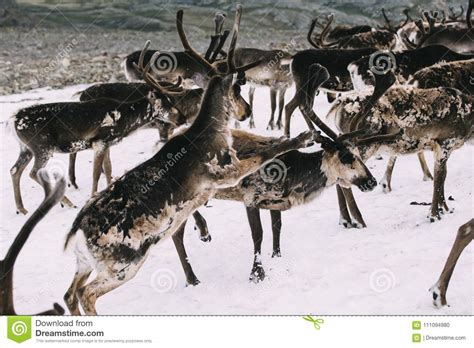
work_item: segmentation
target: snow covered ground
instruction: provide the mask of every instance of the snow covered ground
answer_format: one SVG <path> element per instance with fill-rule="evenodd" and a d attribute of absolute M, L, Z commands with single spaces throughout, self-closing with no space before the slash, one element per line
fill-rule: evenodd
<path fill-rule="evenodd" d="M 451 306 L 440 310 L 433 307 L 428 289 L 438 278 L 455 237 L 457 228 L 473 216 L 473 146 L 468 144 L 451 155 L 445 193 L 455 199 L 448 204 L 456 211 L 431 225 L 426 218 L 428 207 L 409 205 L 413 201 L 431 202 L 432 182 L 422 182 L 422 174 L 416 155 L 399 158 L 394 171 L 391 194 L 383 194 L 380 186 L 366 194 L 354 189 L 358 203 L 369 227 L 365 229 L 345 229 L 338 225 L 339 218 L 335 188 L 330 188 L 312 203 L 283 213 L 282 258 L 271 258 L 271 231 L 268 211 L 261 212 L 265 230 L 262 256 L 267 278 L 261 283 L 255 284 L 248 281 L 253 259 L 253 247 L 244 207 L 240 203 L 212 200 L 209 207 L 199 209 L 207 220 L 212 237 L 212 243 L 204 243 L 199 240 L 191 222 L 187 225 L 185 242 L 194 271 L 202 283 L 196 287 L 185 287 L 185 279 L 171 238 L 156 247 L 136 277 L 120 288 L 99 299 L 97 309 L 100 314 L 414 314 L 473 314 L 473 245 L 468 246 L 460 259 L 453 275 L 448 293 L 448 301 Z M 19 257 L 14 273 L 15 305 L 19 313 L 46 310 L 55 301 L 62 303 L 63 294 L 69 285 L 75 270 L 73 251 L 63 252 L 64 239 L 78 210 L 58 206 L 36 227 Z M 18 145 L 13 136 L 4 128 L 1 133 L 0 161 L 1 191 L 0 256 L 4 254 L 27 217 L 16 215 L 9 170 L 18 156 Z M 144 130 L 134 134 L 112 149 L 113 172 L 116 177 L 151 156 L 158 131 Z M 85 86 L 74 86 L 60 90 L 38 90 L 18 95 L 0 97 L 0 121 L 5 121 L 19 108 L 36 103 L 71 100 L 73 94 Z M 76 205 L 82 206 L 90 194 L 92 151 L 86 151 L 78 155 L 77 167 L 79 190 L 68 189 L 67 194 Z M 265 131 L 269 113 L 268 89 L 259 89 L 256 93 L 255 109 L 257 132 L 263 134 L 282 135 L 279 131 Z M 30 166 L 23 175 L 21 185 L 26 208 L 33 211 L 42 199 L 42 189 L 27 176 Z M 378 180 L 382 177 L 389 156 L 384 156 L 383 160 L 370 159 L 368 166 Z M 300 114 L 293 115 L 292 135 L 306 128 Z M 319 115 L 324 115 L 329 106 L 323 96 L 318 96 L 315 108 Z M 55 155 L 53 165 L 67 167 L 67 155 Z M 432 168 L 432 156 L 428 152 L 427 157 Z M 288 91 L 287 100 L 294 92 Z"/>

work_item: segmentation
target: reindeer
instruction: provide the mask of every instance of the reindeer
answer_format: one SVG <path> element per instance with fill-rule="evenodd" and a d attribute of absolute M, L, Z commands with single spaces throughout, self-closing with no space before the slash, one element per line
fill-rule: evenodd
<path fill-rule="evenodd" d="M 257 170 L 265 162 L 283 153 L 306 146 L 311 140 L 313 133 L 307 132 L 291 140 L 282 140 L 279 144 L 263 149 L 247 159 L 239 160 L 232 146 L 230 132 L 228 125 L 231 115 L 236 107 L 235 97 L 240 91 L 233 86 L 234 74 L 242 74 L 259 62 L 236 68 L 233 57 L 237 40 L 242 8 L 238 4 L 235 18 L 231 42 L 227 57 L 228 69 L 225 73 L 219 71 L 191 47 L 183 28 L 183 10 L 177 11 L 177 29 L 185 51 L 197 61 L 205 66 L 211 78 L 204 96 L 199 113 L 194 123 L 183 133 L 169 140 L 156 155 L 128 172 L 106 189 L 90 200 L 77 216 L 67 237 L 65 247 L 77 233 L 75 250 L 78 266 L 72 283 L 64 297 L 71 314 L 80 314 L 78 303 L 79 299 L 86 314 L 96 314 L 96 299 L 132 279 L 144 262 L 152 246 L 183 229 L 188 216 L 210 199 L 218 188 L 233 186 L 244 177 Z M 88 277 L 95 268 L 97 278 L 86 284 Z M 172 165 L 168 163 L 173 158 Z"/>
<path fill-rule="evenodd" d="M 439 279 L 435 285 L 428 290 L 432 293 L 433 303 L 437 308 L 447 305 L 446 296 L 447 289 L 453 272 L 457 262 L 462 252 L 465 248 L 474 239 L 474 219 L 470 219 L 467 223 L 459 227 L 456 238 L 451 250 Z"/>
<path fill-rule="evenodd" d="M 107 150 L 112 145 L 118 142 L 131 133 L 159 119 L 166 119 L 171 109 L 167 102 L 167 96 L 174 95 L 181 95 L 182 91 L 176 86 L 166 88 L 151 79 L 147 82 L 153 85 L 154 90 L 145 97 L 131 102 L 125 102 L 104 98 L 83 102 L 66 102 L 37 105 L 21 109 L 12 118 L 15 133 L 20 143 L 20 156 L 10 171 L 13 184 L 17 213 L 27 213 L 22 201 L 20 189 L 21 174 L 34 156 L 34 164 L 29 176 L 37 181 L 37 171 L 45 166 L 54 152 L 67 153 L 73 153 L 92 148 L 94 152 L 94 160 L 92 194 L 96 193 L 101 169 L 104 164 L 107 183 L 111 184 L 111 166 Z M 61 202 L 69 206 L 75 206 L 65 195 Z"/>
<path fill-rule="evenodd" d="M 292 114 L 298 106 L 301 110 L 305 108 L 305 102 L 314 99 L 314 94 L 310 98 L 308 92 L 310 84 L 309 78 L 312 76 L 310 72 L 311 66 L 315 64 L 320 64 L 328 70 L 330 77 L 321 87 L 322 90 L 328 90 L 332 92 L 351 91 L 353 88 L 347 68 L 350 63 L 364 56 L 367 56 L 377 51 L 373 48 L 365 48 L 361 49 L 312 49 L 300 51 L 293 56 L 293 60 L 291 64 L 291 70 L 296 89 L 294 97 L 289 101 L 285 107 L 285 120 L 284 133 L 288 138 L 290 134 L 290 123 Z"/>
<path fill-rule="evenodd" d="M 457 89 L 464 93 L 474 95 L 474 84 L 472 78 L 474 75 L 474 59 L 463 61 L 455 61 L 447 63 L 441 63 L 422 69 L 415 73 L 408 83 L 418 88 L 424 88 L 449 87 Z M 391 192 L 391 179 L 393 170 L 397 156 L 391 156 L 385 173 L 380 183 L 385 193 Z M 423 152 L 418 152 L 418 157 L 424 174 L 423 179 L 425 181 L 433 179 L 426 162 Z"/>
<path fill-rule="evenodd" d="M 270 88 L 271 114 L 267 129 L 275 129 L 274 117 L 276 106 L 278 96 L 278 116 L 276 124 L 277 128 L 281 130 L 282 122 L 282 116 L 284 105 L 284 99 L 286 91 L 292 85 L 293 81 L 289 67 L 290 62 L 292 57 L 289 53 L 282 50 L 264 50 L 253 48 L 242 48 L 236 49 L 235 56 L 236 62 L 241 65 L 260 59 L 262 64 L 246 72 L 246 79 L 250 86 L 249 91 L 249 102 L 253 111 L 253 103 L 255 88 L 261 86 L 267 86 Z M 249 124 L 250 128 L 255 128 L 253 112 Z"/>
<path fill-rule="evenodd" d="M 181 95 L 170 95 L 164 101 L 171 108 L 167 118 L 160 118 L 148 125 L 151 128 L 157 128 L 160 136 L 159 143 L 163 144 L 168 141 L 169 136 L 175 128 L 187 123 L 192 123 L 197 115 L 204 91 L 201 87 L 193 89 L 183 89 Z M 153 87 L 146 83 L 137 82 L 135 83 L 106 83 L 94 85 L 81 92 L 80 93 L 80 101 L 85 102 L 104 98 L 117 100 L 128 103 L 146 98 L 149 93 L 153 91 Z M 69 161 L 69 183 L 77 189 L 78 187 L 75 174 L 75 164 L 77 153 L 71 153 Z M 250 107 L 243 98 L 239 98 L 244 106 L 240 109 L 243 114 L 239 118 L 246 118 L 250 113 Z M 109 150 L 107 150 L 106 158 L 110 158 Z M 167 85 L 164 81 L 159 83 Z M 181 82 L 179 78 L 177 84 Z"/>
<path fill-rule="evenodd" d="M 370 129 L 382 143 L 372 142 L 370 146 L 359 142 L 362 158 L 366 159 L 381 149 L 396 154 L 418 153 L 423 150 L 432 150 L 435 155 L 435 166 L 433 196 L 429 216 L 430 221 L 433 222 L 440 219 L 440 211 L 450 212 L 444 197 L 444 183 L 447 171 L 447 161 L 452 151 L 462 146 L 471 135 L 473 112 L 473 97 L 462 93 L 458 90 L 444 87 L 427 89 L 422 89 L 411 86 L 392 86 L 395 81 L 395 75 L 390 71 L 385 75 L 375 75 L 376 79 L 375 89 L 372 95 L 365 93 L 355 92 L 340 99 L 330 110 L 328 116 L 334 118 L 339 131 L 350 132 Z M 356 206 L 355 201 L 350 200 L 349 205 Z"/>
<path fill-rule="evenodd" d="M 38 180 L 44 189 L 45 197 L 37 209 L 36 209 L 25 223 L 9 248 L 3 260 L 0 260 L 0 315 L 17 315 L 14 307 L 13 290 L 13 272 L 16 260 L 19 254 L 29 237 L 34 228 L 61 199 L 63 197 L 65 189 L 65 182 L 64 178 L 52 178 L 45 169 L 38 170 Z M 58 303 L 54 303 L 53 309 L 36 314 L 37 315 L 64 315 L 64 309 Z M 51 184 L 54 180 L 58 180 L 55 185 Z"/>
<path fill-rule="evenodd" d="M 429 67 L 420 70 L 415 73 L 407 83 L 419 88 L 451 87 L 459 90 L 464 93 L 472 95 L 474 94 L 474 58 L 472 59 L 439 63 Z"/>
<path fill-rule="evenodd" d="M 376 29 L 372 28 L 367 31 L 352 33 L 346 36 L 341 36 L 341 32 L 339 29 L 336 35 L 340 37 L 335 41 L 329 42 L 325 42 L 326 39 L 331 30 L 330 27 L 334 18 L 333 14 L 327 15 L 327 21 L 326 25 L 319 24 L 318 17 L 312 21 L 307 37 L 309 43 L 314 47 L 318 49 L 329 48 L 336 48 L 357 49 L 362 48 L 391 49 L 397 44 L 397 37 L 395 33 L 389 30 L 383 29 Z M 314 30 L 316 26 L 322 27 L 322 32 L 317 37 L 315 41 L 312 37 Z"/>

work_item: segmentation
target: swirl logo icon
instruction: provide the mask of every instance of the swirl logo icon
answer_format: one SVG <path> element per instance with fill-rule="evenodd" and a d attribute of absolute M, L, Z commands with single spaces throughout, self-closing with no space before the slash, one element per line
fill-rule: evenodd
<path fill-rule="evenodd" d="M 372 73 L 379 75 L 383 75 L 391 70 L 396 69 L 396 59 L 393 53 L 389 52 L 384 52 L 380 51 L 372 54 L 369 59 L 369 68 Z"/>
<path fill-rule="evenodd" d="M 370 274 L 369 281 L 370 286 L 372 290 L 378 293 L 383 293 L 388 291 L 395 287 L 396 282 L 396 278 L 394 273 L 390 270 L 385 268 L 381 268 L 374 271 Z"/>
<path fill-rule="evenodd" d="M 177 67 L 177 59 L 174 53 L 170 52 L 161 52 L 157 57 L 153 56 L 153 61 L 151 61 L 151 67 L 153 72 L 157 75 L 165 75 L 170 73 L 174 71 Z"/>
<path fill-rule="evenodd" d="M 13 316 L 7 318 L 7 324 L 8 328 L 7 333 L 7 338 L 15 342 L 20 343 L 28 340 L 32 338 L 31 321 L 31 316 Z"/>
<path fill-rule="evenodd" d="M 287 174 L 287 169 L 286 164 L 282 161 L 278 159 L 273 159 L 273 160 L 263 165 L 260 169 L 260 174 L 263 181 L 270 184 L 274 184 L 279 182 L 285 179 Z"/>
<path fill-rule="evenodd" d="M 152 274 L 150 281 L 151 286 L 156 292 L 161 293 L 165 293 L 174 290 L 177 284 L 177 280 L 176 276 L 174 272 L 168 269 L 159 269 Z"/>

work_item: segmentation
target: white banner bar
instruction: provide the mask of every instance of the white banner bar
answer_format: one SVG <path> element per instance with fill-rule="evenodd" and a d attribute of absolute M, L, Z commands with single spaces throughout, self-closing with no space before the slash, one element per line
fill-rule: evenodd
<path fill-rule="evenodd" d="M 0 317 L 0 347 L 17 347 L 18 343 L 23 347 L 37 346 L 50 347 L 68 347 L 81 346 L 96 347 L 126 345 L 150 347 L 166 346 L 175 347 L 191 347 L 197 344 L 207 347 L 258 347 L 258 345 L 276 347 L 301 347 L 315 344 L 324 344 L 318 347 L 359 347 L 403 347 L 432 346 L 455 347 L 474 346 L 473 317 L 429 316 L 370 317 L 350 316 L 339 317 L 328 316 L 324 317 L 312 316 L 305 317 L 295 316 L 195 316 L 145 316 L 89 317 L 20 317 Z"/>

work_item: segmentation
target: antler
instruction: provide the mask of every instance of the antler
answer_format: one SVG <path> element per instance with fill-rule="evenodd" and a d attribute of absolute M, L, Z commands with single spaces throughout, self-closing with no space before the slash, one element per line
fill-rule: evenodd
<path fill-rule="evenodd" d="M 384 19 L 387 24 L 387 26 L 377 26 L 381 29 L 385 29 L 391 31 L 389 32 L 397 33 L 397 31 L 408 23 L 408 21 L 412 20 L 409 14 L 409 10 L 408 8 L 404 9 L 402 13 L 406 15 L 405 21 L 398 25 L 399 26 L 394 27 L 385 12 L 385 8 L 382 8 L 381 11 Z"/>
<path fill-rule="evenodd" d="M 64 195 L 66 183 L 64 177 L 59 178 L 53 187 L 50 178 L 46 170 L 42 168 L 38 173 L 38 179 L 44 190 L 45 197 L 41 204 L 30 217 L 23 226 L 7 252 L 4 260 L 0 260 L 0 315 L 16 315 L 13 300 L 13 271 L 16 260 L 21 250 L 35 227 L 51 209 L 55 205 L 61 200 Z M 60 315 L 64 314 L 64 310 L 59 304 L 55 303 L 53 309 L 37 315 Z"/>
<path fill-rule="evenodd" d="M 317 18 L 312 21 L 307 37 L 308 40 L 311 45 L 316 48 L 330 48 L 335 46 L 340 42 L 338 41 L 329 43 L 325 43 L 324 41 L 331 29 L 330 27 L 334 18 L 334 14 L 329 14 L 327 17 L 327 22 L 324 26 L 320 25 Z M 322 27 L 322 32 L 316 38 L 316 42 L 312 38 L 313 32 L 316 26 Z"/>
<path fill-rule="evenodd" d="M 215 26 L 215 34 L 211 36 L 211 41 L 204 58 L 211 63 L 213 62 L 211 55 L 214 51 L 214 56 L 216 57 L 220 50 L 216 47 L 220 46 L 221 49 L 224 42 L 221 43 L 223 35 L 222 31 L 224 22 L 227 16 L 223 13 L 217 12 L 214 18 Z"/>
<path fill-rule="evenodd" d="M 184 13 L 182 9 L 177 12 L 176 23 L 177 29 L 181 42 L 186 53 L 196 60 L 199 63 L 205 67 L 209 76 L 213 76 L 218 74 L 218 72 L 212 64 L 205 59 L 194 49 L 192 47 L 189 43 L 187 37 L 183 28 L 183 17 Z"/>
<path fill-rule="evenodd" d="M 417 44 L 410 40 L 406 34 L 405 34 L 404 38 L 407 44 L 412 48 L 418 48 L 422 46 L 424 42 L 436 32 L 436 28 L 435 24 L 438 17 L 438 11 L 432 12 L 424 11 L 423 16 L 428 23 L 428 30 L 426 30 L 423 21 L 419 20 L 415 21 L 415 24 L 419 30 L 419 31 L 422 36 L 420 40 Z"/>
<path fill-rule="evenodd" d="M 235 51 L 235 47 L 237 42 L 242 11 L 242 7 L 239 3 L 236 7 L 236 13 L 234 22 L 232 38 L 231 41 L 226 59 L 227 67 L 226 71 L 219 71 L 215 65 L 214 60 L 221 49 L 225 40 L 229 34 L 224 31 L 218 46 L 214 52 L 215 53 L 209 57 L 212 62 L 208 61 L 192 48 L 188 41 L 183 28 L 183 11 L 179 10 L 177 14 L 177 28 L 179 36 L 186 53 L 187 53 L 207 69 L 207 75 L 210 77 L 218 75 L 226 75 L 236 73 L 242 73 L 252 68 L 261 64 L 263 60 L 258 60 L 243 66 L 235 67 L 234 57 Z"/>
<path fill-rule="evenodd" d="M 160 54 L 159 52 L 155 52 L 145 67 L 144 64 L 144 58 L 150 44 L 149 39 L 145 44 L 139 56 L 138 65 L 135 63 L 135 67 L 142 75 L 143 80 L 152 88 L 158 91 L 164 95 L 173 96 L 178 96 L 184 94 L 184 90 L 180 87 L 182 80 L 181 76 L 175 84 L 171 84 L 168 82 L 160 82 L 155 79 L 150 73 L 151 66 L 157 59 Z"/>
<path fill-rule="evenodd" d="M 359 146 L 362 145 L 368 145 L 372 143 L 381 142 L 389 142 L 394 140 L 398 138 L 402 132 L 401 130 L 395 132 L 387 134 L 376 133 L 356 140 L 355 144 Z"/>

